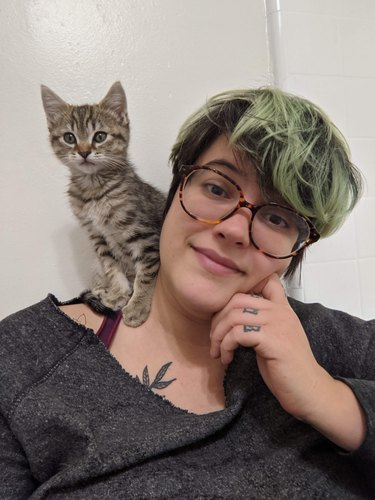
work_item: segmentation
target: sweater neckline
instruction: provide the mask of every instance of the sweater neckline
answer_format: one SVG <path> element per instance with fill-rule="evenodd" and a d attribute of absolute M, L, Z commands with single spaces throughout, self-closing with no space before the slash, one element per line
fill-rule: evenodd
<path fill-rule="evenodd" d="M 242 376 L 238 377 L 241 372 L 241 368 L 237 365 L 242 365 L 243 361 L 239 348 L 235 354 L 234 359 L 228 368 L 224 377 L 225 408 L 211 412 L 202 414 L 198 414 L 177 406 L 166 397 L 156 393 L 147 387 L 137 378 L 127 371 L 113 355 L 94 331 L 93 329 L 75 321 L 60 308 L 61 305 L 67 305 L 80 302 L 80 298 L 75 298 L 65 301 L 60 301 L 54 294 L 49 293 L 46 299 L 53 308 L 53 310 L 67 321 L 73 328 L 78 330 L 91 342 L 95 342 L 99 348 L 103 350 L 103 356 L 106 356 L 111 363 L 115 363 L 117 369 L 121 370 L 121 374 L 138 387 L 147 397 L 156 398 L 160 405 L 166 405 L 171 408 L 180 415 L 186 415 L 198 418 L 213 418 L 221 415 L 224 419 L 227 415 L 232 417 L 239 413 L 242 408 L 248 392 L 250 383 L 241 384 L 232 391 L 233 381 L 238 378 L 242 379 Z M 103 327 L 104 319 L 98 331 Z"/>

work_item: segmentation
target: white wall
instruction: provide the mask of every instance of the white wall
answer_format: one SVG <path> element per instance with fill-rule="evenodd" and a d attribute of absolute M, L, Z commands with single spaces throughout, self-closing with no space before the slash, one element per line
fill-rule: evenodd
<path fill-rule="evenodd" d="M 296 281 L 291 291 L 296 297 L 309 302 L 317 301 L 332 307 L 341 309 L 364 318 L 375 318 L 375 109 L 375 62 L 374 58 L 375 34 L 375 1 L 368 0 L 266 0 L 268 23 L 276 84 L 283 89 L 307 97 L 321 106 L 328 112 L 347 138 L 353 154 L 353 159 L 367 177 L 367 187 L 359 206 L 339 232 L 326 240 L 320 242 L 309 250 L 303 269 L 301 287 Z"/>
<path fill-rule="evenodd" d="M 91 254 L 85 235 L 70 212 L 65 193 L 69 173 L 54 157 L 48 144 L 46 124 L 40 97 L 40 84 L 45 83 L 71 103 L 95 102 L 103 96 L 114 81 L 120 79 L 126 89 L 132 126 L 131 155 L 141 175 L 158 186 L 167 189 L 170 177 L 167 162 L 169 151 L 181 122 L 209 96 L 224 89 L 245 86 L 258 86 L 270 82 L 267 44 L 264 0 L 69 0 L 11 0 L 0 4 L 0 164 L 1 172 L 0 195 L 0 317 L 42 299 L 50 290 L 63 300 L 76 296 L 87 284 L 90 272 Z"/>

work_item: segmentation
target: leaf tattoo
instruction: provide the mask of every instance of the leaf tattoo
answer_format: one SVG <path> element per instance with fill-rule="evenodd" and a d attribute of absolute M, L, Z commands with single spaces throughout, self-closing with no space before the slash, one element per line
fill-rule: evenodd
<path fill-rule="evenodd" d="M 164 381 L 162 379 L 166 373 L 172 362 L 168 362 L 161 367 L 157 373 L 153 382 L 151 384 L 147 364 L 143 370 L 142 379 L 142 383 L 150 389 L 156 389 L 160 390 L 165 388 L 169 386 L 172 382 L 176 380 L 176 377 L 170 380 Z M 140 381 L 138 377 L 135 378 Z"/>
<path fill-rule="evenodd" d="M 143 371 L 142 377 L 143 383 L 144 385 L 149 386 L 150 382 L 149 376 L 148 369 L 147 365 L 146 365 Z"/>

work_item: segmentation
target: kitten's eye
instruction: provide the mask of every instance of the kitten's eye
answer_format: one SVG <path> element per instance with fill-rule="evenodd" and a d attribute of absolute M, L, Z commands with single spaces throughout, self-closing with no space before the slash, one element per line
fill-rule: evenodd
<path fill-rule="evenodd" d="M 73 133 L 68 132 L 64 134 L 63 138 L 66 143 L 71 145 L 77 143 L 76 138 Z"/>
<path fill-rule="evenodd" d="M 93 139 L 96 143 L 101 143 L 105 141 L 107 137 L 107 133 L 100 131 L 98 132 L 96 132 Z"/>

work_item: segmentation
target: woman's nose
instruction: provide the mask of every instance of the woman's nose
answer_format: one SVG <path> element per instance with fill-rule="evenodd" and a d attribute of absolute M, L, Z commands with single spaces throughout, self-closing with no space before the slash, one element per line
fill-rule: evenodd
<path fill-rule="evenodd" d="M 241 208 L 230 217 L 227 219 L 214 226 L 214 233 L 218 236 L 238 246 L 248 246 L 250 243 L 250 237 L 249 230 L 252 214 L 247 208 Z"/>

